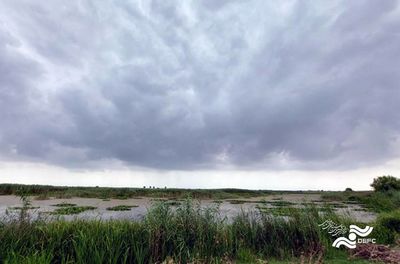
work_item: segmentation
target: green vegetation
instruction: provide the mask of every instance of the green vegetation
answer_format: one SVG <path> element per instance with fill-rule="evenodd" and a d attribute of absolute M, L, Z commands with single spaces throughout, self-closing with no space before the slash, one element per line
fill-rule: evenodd
<path fill-rule="evenodd" d="M 369 210 L 378 213 L 378 218 L 375 224 L 374 235 L 380 242 L 389 244 L 393 243 L 400 238 L 400 191 L 397 187 L 399 180 L 391 176 L 382 176 L 375 179 L 371 186 L 375 188 L 375 192 L 351 192 L 347 191 L 343 192 L 330 192 L 322 194 L 323 201 L 339 201 L 344 204 L 359 204 L 363 208 L 354 210 L 363 211 Z"/>
<path fill-rule="evenodd" d="M 322 194 L 322 198 L 327 202 L 334 202 L 332 201 L 340 202 L 344 204 L 358 204 L 371 211 L 377 213 L 393 211 L 393 210 L 400 209 L 400 191 L 389 191 L 387 192 L 333 192 L 329 192 Z"/>
<path fill-rule="evenodd" d="M 310 204 L 312 205 L 307 205 L 304 207 L 299 208 L 291 207 L 271 207 L 259 206 L 257 205 L 256 207 L 260 212 L 264 214 L 268 214 L 272 216 L 289 216 L 293 215 L 294 212 L 299 212 L 306 213 L 313 210 L 319 213 L 323 212 L 324 213 L 334 214 L 334 207 L 328 205 L 324 207 L 318 207 L 314 205 Z"/>
<path fill-rule="evenodd" d="M 380 222 L 381 226 L 385 227 L 392 231 L 399 233 L 400 233 L 400 210 L 396 210 L 398 211 L 395 211 L 388 213 L 381 214 L 378 221 Z"/>
<path fill-rule="evenodd" d="M 342 203 L 329 203 L 329 206 L 331 206 L 335 208 L 348 208 L 348 206 L 346 204 Z"/>
<path fill-rule="evenodd" d="M 132 209 L 130 208 L 139 207 L 136 205 L 119 205 L 117 206 L 105 208 L 108 210 L 111 211 L 129 211 Z"/>
<path fill-rule="evenodd" d="M 11 263 L 76 263 L 158 263 L 171 258 L 177 263 L 185 263 L 197 261 L 197 263 L 219 263 L 237 259 L 239 263 L 263 259 L 286 260 L 311 256 L 319 256 L 329 258 L 342 251 L 330 247 L 331 237 L 317 226 L 327 218 L 343 222 L 347 221 L 331 213 L 321 217 L 315 209 L 310 207 L 306 211 L 293 209 L 288 219 L 276 218 L 263 214 L 257 217 L 252 214 L 242 213 L 228 223 L 221 218 L 216 207 L 203 208 L 189 201 L 185 201 L 174 210 L 165 202 L 156 203 L 149 211 L 144 220 L 139 222 L 121 221 L 76 220 L 68 222 L 62 220 L 50 222 L 35 221 L 22 223 L 18 221 L 0 224 L 0 262 Z M 57 209 L 76 208 L 80 207 L 63 207 Z"/>
<path fill-rule="evenodd" d="M 85 211 L 92 210 L 96 209 L 96 207 L 90 206 L 67 206 L 69 207 L 64 207 L 58 208 L 52 212 L 50 212 L 50 214 L 57 215 L 67 215 L 78 214 Z"/>
<path fill-rule="evenodd" d="M 379 233 L 380 235 L 379 239 L 382 240 L 386 241 L 388 243 L 393 243 L 400 238 L 400 209 L 395 211 L 380 214 L 377 220 L 377 225 L 379 229 Z"/>
<path fill-rule="evenodd" d="M 270 201 L 247 198 L 270 194 L 272 192 L 228 189 L 218 190 L 206 190 L 111 188 L 63 187 L 7 185 L 2 184 L 0 188 L 0 193 L 20 195 L 22 203 L 17 219 L 0 222 L 0 263 L 190 263 L 286 263 L 290 262 L 317 263 L 368 263 L 361 260 L 348 259 L 348 250 L 331 248 L 333 238 L 317 225 L 328 219 L 346 226 L 353 224 L 364 225 L 353 220 L 335 214 L 335 209 L 356 205 L 363 206 L 355 210 L 369 210 L 378 214 L 377 220 L 369 225 L 374 227 L 373 236 L 380 244 L 394 244 L 400 237 L 400 191 L 392 187 L 380 190 L 361 192 L 348 190 L 341 192 L 320 192 L 321 200 L 300 202 L 302 208 L 295 208 L 300 203 L 290 202 L 278 197 Z M 64 220 L 46 221 L 29 219 L 30 196 L 41 197 L 97 197 L 103 199 L 125 199 L 131 197 L 152 197 L 153 205 L 141 222 L 126 221 L 74 220 L 69 222 Z M 219 214 L 218 206 L 222 198 L 233 204 L 254 203 L 259 210 L 254 212 L 243 212 L 232 219 L 227 219 Z M 54 204 L 58 208 L 50 214 L 61 215 L 76 214 L 96 208 L 89 206 L 79 206 L 69 203 Z M 211 207 L 205 208 L 183 197 L 188 197 L 207 199 L 213 202 Z M 130 210 L 135 206 L 119 205 L 106 209 L 116 211 Z"/>
<path fill-rule="evenodd" d="M 371 187 L 373 187 L 376 192 L 385 192 L 396 191 L 400 191 L 400 179 L 397 178 L 392 176 L 387 175 L 389 176 L 381 176 L 374 179 L 372 185 L 371 183 Z"/>
<path fill-rule="evenodd" d="M 229 199 L 248 198 L 268 195 L 274 193 L 274 194 L 293 193 L 305 194 L 308 193 L 317 193 L 319 192 L 307 191 L 294 191 L 290 192 L 258 190 L 232 189 L 198 189 L 154 188 L 121 188 L 99 187 L 75 187 L 57 186 L 35 185 L 5 184 L 0 184 L 0 195 L 18 195 L 18 191 L 24 191 L 26 195 L 33 196 L 37 199 L 46 199 L 52 197 L 63 199 L 74 197 L 110 199 L 121 199 L 147 197 L 152 197 L 157 198 L 161 197 L 165 198 L 184 199 L 188 197 L 195 199 L 213 199 L 217 200 L 224 199 Z"/>
<path fill-rule="evenodd" d="M 266 202 L 274 206 L 281 207 L 292 206 L 293 204 L 292 202 L 279 200 L 274 200 L 276 201 L 270 201 Z"/>
<path fill-rule="evenodd" d="M 243 204 L 248 202 L 249 201 L 241 200 L 227 200 L 227 202 L 229 202 L 231 204 Z"/>
<path fill-rule="evenodd" d="M 16 207 L 11 207 L 8 209 L 15 210 L 31 210 L 38 209 L 41 207 L 35 206 L 25 206 L 27 207 L 19 206 L 14 206 Z"/>
<path fill-rule="evenodd" d="M 55 204 L 52 206 L 61 207 L 69 207 L 76 206 L 76 204 L 68 203 L 58 203 L 60 204 Z"/>

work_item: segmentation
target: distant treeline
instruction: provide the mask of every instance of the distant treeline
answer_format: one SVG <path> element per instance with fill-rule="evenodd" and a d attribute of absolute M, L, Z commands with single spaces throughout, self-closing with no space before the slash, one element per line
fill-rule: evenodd
<path fill-rule="evenodd" d="M 49 186 L 51 185 L 33 185 L 11 184 L 0 184 L 0 195 L 22 195 L 20 194 L 35 196 L 52 196 L 62 198 L 75 197 L 98 198 L 116 198 L 123 199 L 137 197 L 154 197 L 177 198 L 185 198 L 190 197 L 196 199 L 223 199 L 243 197 L 253 197 L 271 194 L 288 193 L 317 193 L 310 191 L 280 191 L 258 190 L 236 189 L 229 188 L 225 189 L 194 189 L 162 188 L 149 187 L 137 188 L 85 187 Z"/>

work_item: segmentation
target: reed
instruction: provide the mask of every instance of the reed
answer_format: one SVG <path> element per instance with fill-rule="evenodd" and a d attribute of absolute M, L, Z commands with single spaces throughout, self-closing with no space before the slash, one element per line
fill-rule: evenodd
<path fill-rule="evenodd" d="M 326 255 L 330 248 L 330 237 L 317 225 L 327 219 L 340 220 L 332 211 L 321 215 L 316 208 L 311 206 L 301 210 L 292 209 L 289 217 L 275 217 L 261 213 L 243 212 L 232 219 L 221 218 L 217 205 L 207 208 L 201 207 L 199 203 L 186 200 L 176 207 L 171 207 L 167 202 L 159 202 L 154 205 L 143 220 L 138 222 L 126 221 L 75 220 L 70 222 L 60 220 L 48 222 L 42 220 L 22 222 L 18 220 L 5 222 L 0 225 L 0 263 L 159 263 L 171 258 L 176 263 L 220 263 L 225 260 L 250 259 L 289 259 L 312 255 Z"/>

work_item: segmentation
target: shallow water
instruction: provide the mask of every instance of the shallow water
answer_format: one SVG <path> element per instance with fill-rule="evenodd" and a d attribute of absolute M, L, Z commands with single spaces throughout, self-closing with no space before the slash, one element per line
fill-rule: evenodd
<path fill-rule="evenodd" d="M 113 199 L 106 201 L 96 198 L 79 198 L 61 199 L 51 198 L 47 200 L 36 200 L 32 197 L 31 202 L 31 206 L 40 208 L 29 210 L 30 214 L 33 219 L 40 217 L 46 219 L 55 219 L 59 218 L 67 220 L 80 219 L 93 219 L 110 220 L 114 219 L 125 220 L 139 220 L 143 218 L 150 207 L 157 199 L 145 197 L 141 198 L 135 198 L 123 200 Z M 258 212 L 257 205 L 261 205 L 268 208 L 275 207 L 267 202 L 291 202 L 291 206 L 300 208 L 303 207 L 302 203 L 308 203 L 312 202 L 317 206 L 324 205 L 320 202 L 321 198 L 319 194 L 285 194 L 283 195 L 272 195 L 247 199 L 239 199 L 241 204 L 233 204 L 231 200 L 222 200 L 218 205 L 211 200 L 199 200 L 200 204 L 205 207 L 214 206 L 218 206 L 221 218 L 226 218 L 228 221 L 241 212 Z M 338 214 L 344 215 L 361 222 L 371 222 L 376 219 L 376 215 L 371 212 L 360 211 L 362 207 L 356 204 L 346 204 L 347 208 L 339 208 L 335 209 Z M 20 210 L 12 210 L 11 207 L 22 206 L 20 198 L 16 196 L 6 195 L 0 197 L 0 219 L 6 219 L 17 215 Z M 79 206 L 93 206 L 98 208 L 73 215 L 69 215 L 55 216 L 48 213 L 58 208 L 55 204 L 61 203 L 70 203 Z M 133 205 L 137 206 L 128 211 L 110 211 L 106 209 L 112 207 L 119 205 Z M 267 203 L 260 202 L 265 200 Z"/>

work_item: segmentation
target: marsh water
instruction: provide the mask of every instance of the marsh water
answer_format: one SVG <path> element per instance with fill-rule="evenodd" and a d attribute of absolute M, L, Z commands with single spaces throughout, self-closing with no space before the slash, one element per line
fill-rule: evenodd
<path fill-rule="evenodd" d="M 145 197 L 131 198 L 122 200 L 118 199 L 78 198 L 61 199 L 51 198 L 44 200 L 36 200 L 35 197 L 30 197 L 30 205 L 29 214 L 34 219 L 41 217 L 47 219 L 55 219 L 59 218 L 67 220 L 80 219 L 91 219 L 110 220 L 114 219 L 125 220 L 141 220 L 154 203 L 158 202 L 161 198 L 153 198 Z M 330 203 L 322 202 L 319 194 L 284 194 L 282 195 L 271 195 L 246 199 L 234 200 L 230 199 L 222 200 L 198 200 L 201 207 L 214 207 L 218 208 L 220 216 L 229 220 L 243 211 L 246 212 L 258 212 L 260 207 L 267 209 L 276 209 L 280 207 L 291 207 L 302 208 L 309 203 L 319 207 Z M 360 222 L 370 222 L 375 220 L 376 216 L 375 214 L 366 210 L 359 204 L 331 203 L 333 208 L 338 214 L 347 216 Z M 0 198 L 0 219 L 6 219 L 13 216 L 17 216 L 19 212 L 17 208 L 23 206 L 20 197 L 12 195 L 2 195 Z M 77 207 L 84 206 L 88 206 L 95 207 L 95 209 L 84 211 L 78 214 L 62 215 L 53 214 L 60 204 L 72 204 Z M 119 205 L 133 206 L 126 211 L 114 211 L 109 209 Z M 168 200 L 173 207 L 181 201 Z"/>

